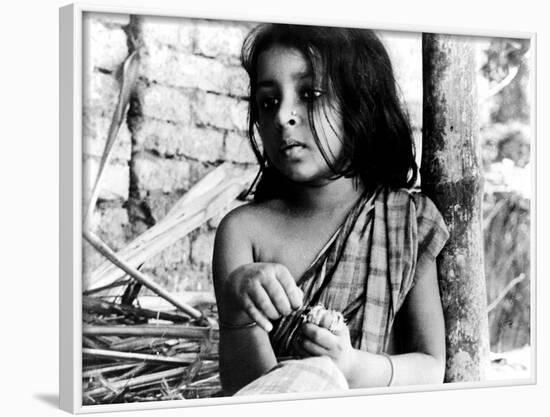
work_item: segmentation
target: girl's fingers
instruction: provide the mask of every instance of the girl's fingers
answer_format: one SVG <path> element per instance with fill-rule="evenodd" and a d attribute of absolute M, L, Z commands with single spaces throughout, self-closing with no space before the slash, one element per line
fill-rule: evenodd
<path fill-rule="evenodd" d="M 303 306 L 303 294 L 302 290 L 298 287 L 294 279 L 286 267 L 282 265 L 276 265 L 275 268 L 276 268 L 275 272 L 278 280 L 285 292 L 290 303 L 291 309 L 297 309 Z"/>
<path fill-rule="evenodd" d="M 309 355 L 318 356 L 330 356 L 328 350 L 321 346 L 315 343 L 308 339 L 304 339 L 302 343 L 302 346 L 305 352 L 306 351 Z"/>
<path fill-rule="evenodd" d="M 292 311 L 290 301 L 281 283 L 277 280 L 272 279 L 268 279 L 262 283 L 265 290 L 273 305 L 281 315 L 289 315 Z"/>
<path fill-rule="evenodd" d="M 254 304 L 256 308 L 271 320 L 277 320 L 280 316 L 279 311 L 275 307 L 270 296 L 266 291 L 264 287 L 260 283 L 256 282 L 251 286 L 248 295 Z"/>
<path fill-rule="evenodd" d="M 245 310 L 252 320 L 253 320 L 262 328 L 267 332 L 271 331 L 273 326 L 272 326 L 271 322 L 267 319 L 265 315 L 260 312 L 256 307 L 252 301 L 247 295 L 243 299 L 243 306 Z"/>
<path fill-rule="evenodd" d="M 304 338 L 325 349 L 329 349 L 333 346 L 334 342 L 334 335 L 326 329 L 310 323 L 304 323 L 301 328 Z"/>

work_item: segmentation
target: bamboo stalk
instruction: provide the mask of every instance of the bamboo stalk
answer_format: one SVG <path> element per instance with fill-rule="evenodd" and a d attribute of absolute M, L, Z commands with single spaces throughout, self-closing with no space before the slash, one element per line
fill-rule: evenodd
<path fill-rule="evenodd" d="M 182 351 L 196 349 L 201 346 L 200 345 L 197 341 L 180 341 L 179 343 L 173 346 L 172 345 L 172 349 L 177 350 L 184 350 Z"/>
<path fill-rule="evenodd" d="M 117 321 L 121 320 L 125 318 L 125 316 L 120 314 L 116 316 L 102 317 L 102 321 L 106 323 L 108 323 L 114 321 L 116 322 Z"/>
<path fill-rule="evenodd" d="M 94 337 L 98 338 L 96 339 L 101 339 L 107 346 L 111 346 L 112 344 L 117 343 L 120 341 L 120 337 L 119 337 L 115 335 L 99 335 Z"/>
<path fill-rule="evenodd" d="M 112 383 L 108 383 L 110 387 L 115 390 L 119 390 L 125 388 L 130 388 L 138 386 L 142 384 L 153 383 L 161 380 L 164 378 L 168 378 L 177 376 L 185 372 L 186 367 L 179 367 L 174 369 L 163 371 L 157 373 L 145 375 L 127 380 L 116 381 Z M 86 394 L 90 396 L 97 396 L 112 391 L 105 387 L 101 387 L 88 391 Z"/>
<path fill-rule="evenodd" d="M 158 385 L 162 382 L 154 380 L 155 381 L 148 381 L 138 385 L 132 387 L 133 392 L 137 393 L 140 395 L 152 395 L 156 397 L 156 400 L 160 400 L 162 395 L 161 390 L 162 388 Z M 177 376 L 164 379 L 167 383 L 171 383 L 177 381 L 181 376 Z"/>
<path fill-rule="evenodd" d="M 114 387 L 112 385 L 106 378 L 99 374 L 98 379 L 101 383 L 103 386 L 103 387 L 107 392 L 108 393 L 118 395 L 118 390 Z"/>
<path fill-rule="evenodd" d="M 184 322 L 189 320 L 189 316 L 167 312 L 142 308 L 137 308 L 133 306 L 119 304 L 102 300 L 92 297 L 88 297 L 84 296 L 82 300 L 83 309 L 89 311 L 100 314 L 117 313 L 122 313 L 126 315 L 132 315 L 149 318 L 172 321 L 173 322 Z"/>
<path fill-rule="evenodd" d="M 212 397 L 216 394 L 220 393 L 221 389 L 219 385 L 207 386 L 190 387 L 185 390 L 185 396 L 187 399 L 204 398 L 208 398 Z"/>
<path fill-rule="evenodd" d="M 179 309 L 190 315 L 193 318 L 198 319 L 202 317 L 202 313 L 190 306 L 182 304 L 156 283 L 152 281 L 142 273 L 128 265 L 122 260 L 103 242 L 92 232 L 84 230 L 83 233 L 84 238 L 99 252 L 126 273 L 158 295 L 170 302 Z"/>
<path fill-rule="evenodd" d="M 168 357 L 160 355 L 147 354 L 127 352 L 98 349 L 82 348 L 82 354 L 98 358 L 119 359 L 137 360 L 149 362 L 175 364 L 190 364 L 197 360 L 198 356 L 197 354 L 180 354 L 176 357 Z"/>
<path fill-rule="evenodd" d="M 213 291 L 188 291 L 186 292 L 182 292 L 172 293 L 172 295 L 182 302 L 195 307 L 198 305 L 202 305 L 209 304 L 213 306 L 216 305 L 216 299 Z M 163 311 L 170 312 L 173 306 L 161 298 L 154 295 L 140 295 L 137 299 L 137 304 L 142 308 L 157 311 Z"/>
<path fill-rule="evenodd" d="M 193 382 L 189 384 L 188 383 L 188 387 L 193 387 L 209 382 L 217 380 L 219 377 L 219 376 L 216 372 L 216 374 L 209 376 L 199 380 Z"/>
<path fill-rule="evenodd" d="M 99 346 L 97 348 L 101 349 L 105 347 L 109 347 L 113 342 L 112 340 L 107 338 L 102 335 L 99 335 L 94 338 L 94 342 L 95 346 Z"/>
<path fill-rule="evenodd" d="M 124 337 L 129 336 L 157 337 L 176 338 L 204 338 L 215 339 L 219 338 L 219 330 L 207 327 L 189 326 L 161 325 L 137 325 L 127 326 L 123 325 L 113 326 L 102 326 L 84 325 L 82 331 L 83 335 L 88 336 L 107 336 L 120 336 Z"/>
<path fill-rule="evenodd" d="M 188 398 L 189 398 L 189 394 L 195 394 L 194 398 L 206 397 L 221 391 L 221 386 L 216 380 L 216 378 L 211 378 L 214 383 L 209 384 L 205 381 L 201 381 L 201 384 L 193 386 L 179 385 L 176 387 L 171 389 L 171 391 L 178 391 Z M 133 393 L 132 397 L 134 400 L 139 398 L 139 401 L 152 399 L 156 400 L 166 398 L 161 396 L 163 387 L 154 386 L 159 384 L 159 380 L 153 380 L 131 386 Z M 162 378 L 160 383 L 164 382 L 163 386 L 170 386 L 170 384 L 177 382 L 180 377 L 180 375 Z"/>
<path fill-rule="evenodd" d="M 109 346 L 109 348 L 113 350 L 126 351 L 134 351 L 139 350 L 144 348 L 153 347 L 157 345 L 156 340 L 160 343 L 164 343 L 164 341 L 155 337 L 139 337 L 132 337 L 126 338 L 120 341 Z"/>
<path fill-rule="evenodd" d="M 83 337 L 82 339 L 82 343 L 84 347 L 94 348 L 96 349 L 100 349 L 101 347 L 100 345 L 90 338 L 88 337 Z"/>
<path fill-rule="evenodd" d="M 216 371 L 218 370 L 219 366 L 219 365 L 218 361 L 202 361 L 201 363 L 201 367 L 199 371 L 199 376 L 203 376 L 211 372 Z"/>
<path fill-rule="evenodd" d="M 139 363 L 127 372 L 123 373 L 123 374 L 116 377 L 110 379 L 110 382 L 115 382 L 120 380 L 124 380 L 134 376 L 135 375 L 140 372 L 147 368 L 147 364 L 145 363 Z"/>
<path fill-rule="evenodd" d="M 128 363 L 124 364 L 113 365 L 98 367 L 93 369 L 87 370 L 82 372 L 82 378 L 86 378 L 91 377 L 97 375 L 101 375 L 105 373 L 128 369 L 136 366 L 136 363 Z"/>
<path fill-rule="evenodd" d="M 196 352 L 200 351 L 201 345 L 201 343 L 197 341 L 184 341 L 186 342 L 181 342 L 171 347 L 169 351 L 168 351 L 171 356 L 173 354 L 171 353 L 185 352 L 189 353 L 192 352 Z"/>
<path fill-rule="evenodd" d="M 144 390 L 141 392 L 157 392 L 159 395 L 162 388 L 162 387 L 157 386 L 153 386 L 150 388 L 145 388 L 147 387 L 158 384 L 162 383 L 162 381 L 166 381 L 166 384 L 172 383 L 178 381 L 181 377 L 181 375 L 175 375 L 177 376 L 172 376 L 167 378 L 163 378 L 159 381 L 160 380 L 147 381 L 133 387 L 133 389 L 138 390 Z"/>

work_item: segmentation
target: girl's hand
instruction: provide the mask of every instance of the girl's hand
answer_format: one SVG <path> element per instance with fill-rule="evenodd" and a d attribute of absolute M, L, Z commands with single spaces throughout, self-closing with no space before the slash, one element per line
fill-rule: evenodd
<path fill-rule="evenodd" d="M 314 356 L 329 356 L 334 362 L 348 380 L 352 371 L 355 358 L 355 349 L 352 347 L 348 327 L 344 326 L 339 330 L 332 333 L 327 328 L 306 322 L 302 324 L 301 330 L 303 339 L 302 342 L 302 350 L 309 355 Z"/>
<path fill-rule="evenodd" d="M 229 292 L 241 309 L 245 311 L 251 319 L 268 332 L 273 328 L 269 320 L 275 320 L 296 310 L 302 306 L 303 293 L 296 284 L 295 280 L 285 266 L 275 263 L 251 263 L 239 267 L 231 273 L 228 280 Z"/>

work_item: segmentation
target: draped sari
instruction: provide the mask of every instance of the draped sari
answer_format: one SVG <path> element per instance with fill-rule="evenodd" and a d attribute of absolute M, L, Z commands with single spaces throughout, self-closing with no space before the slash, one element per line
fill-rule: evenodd
<path fill-rule="evenodd" d="M 402 189 L 394 191 L 380 189 L 369 196 L 363 196 L 351 210 L 343 223 L 322 249 L 314 261 L 297 282 L 304 293 L 304 306 L 309 307 L 320 303 L 329 309 L 341 311 L 349 330 L 352 344 L 354 348 L 376 353 L 386 352 L 394 319 L 415 282 L 415 271 L 434 261 L 448 239 L 449 234 L 441 215 L 431 200 L 417 191 Z M 276 356 L 281 360 L 297 357 L 295 346 L 299 338 L 299 329 L 302 319 L 303 309 L 284 317 L 275 323 L 270 338 Z"/>

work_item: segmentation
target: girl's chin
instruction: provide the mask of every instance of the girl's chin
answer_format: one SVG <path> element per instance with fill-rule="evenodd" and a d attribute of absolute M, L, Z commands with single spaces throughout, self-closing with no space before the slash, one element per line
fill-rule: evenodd
<path fill-rule="evenodd" d="M 306 186 L 321 186 L 329 182 L 330 182 L 329 176 L 327 173 L 315 172 L 311 172 L 296 170 L 283 170 L 283 175 L 291 182 Z"/>

